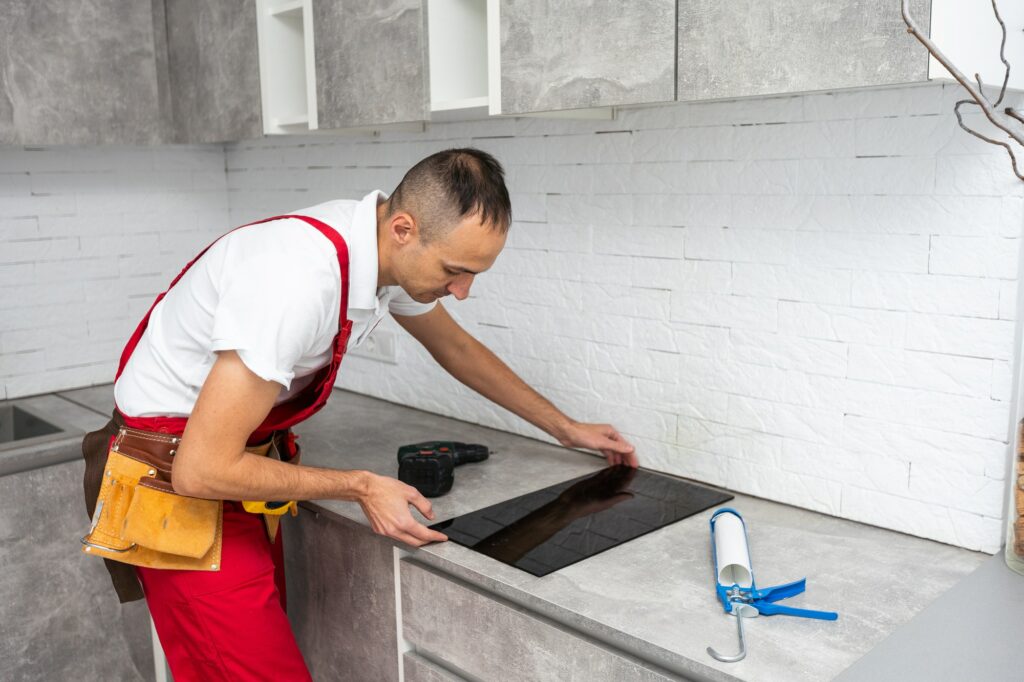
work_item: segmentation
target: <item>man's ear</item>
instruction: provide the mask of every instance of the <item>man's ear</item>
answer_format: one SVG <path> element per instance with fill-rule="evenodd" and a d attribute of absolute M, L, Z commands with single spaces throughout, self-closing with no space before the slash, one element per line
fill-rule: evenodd
<path fill-rule="evenodd" d="M 403 211 L 399 211 L 389 218 L 389 223 L 388 227 L 390 235 L 398 245 L 408 245 L 417 239 L 419 235 L 418 223 L 412 215 Z"/>

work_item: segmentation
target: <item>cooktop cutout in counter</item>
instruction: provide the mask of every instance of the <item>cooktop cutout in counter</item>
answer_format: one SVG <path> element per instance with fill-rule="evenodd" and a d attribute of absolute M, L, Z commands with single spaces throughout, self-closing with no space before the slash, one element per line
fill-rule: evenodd
<path fill-rule="evenodd" d="M 502 502 L 431 526 L 448 536 L 450 540 L 540 577 L 732 499 L 731 494 L 655 472 L 622 466 L 614 466 Z"/>

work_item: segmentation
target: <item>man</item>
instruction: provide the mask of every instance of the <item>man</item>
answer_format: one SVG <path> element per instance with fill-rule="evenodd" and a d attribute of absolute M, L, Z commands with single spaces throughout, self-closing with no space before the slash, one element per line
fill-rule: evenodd
<path fill-rule="evenodd" d="M 571 446 L 601 451 L 611 464 L 637 465 L 634 449 L 611 425 L 576 423 L 528 386 L 491 352 L 456 323 L 437 301 L 448 295 L 466 299 L 476 275 L 490 268 L 504 245 L 512 212 L 501 165 L 490 155 L 474 149 L 454 149 L 432 155 L 411 168 L 390 198 L 376 191 L 359 201 L 331 201 L 296 213 L 240 228 L 219 239 L 180 275 L 143 321 L 123 355 L 114 395 L 119 410 L 104 436 L 123 424 L 155 443 L 164 431 L 173 458 L 173 494 L 223 502 L 223 547 L 219 562 L 205 570 L 172 570 L 136 559 L 134 568 L 118 563 L 122 600 L 136 596 L 124 585 L 124 569 L 137 571 L 175 679 L 251 679 L 271 675 L 283 679 L 309 679 L 282 608 L 280 536 L 232 500 L 358 500 L 374 531 L 416 547 L 447 538 L 414 518 L 409 506 L 433 520 L 430 503 L 411 486 L 365 471 L 312 468 L 259 455 L 253 443 L 279 433 L 319 409 L 328 395 L 344 349 L 362 342 L 387 311 L 456 379 Z M 134 546 L 99 555 L 131 563 Z M 87 458 L 98 461 L 99 439 L 86 442 Z M 94 498 L 102 468 L 86 474 L 96 480 L 86 486 Z M 96 510 L 94 529 L 111 511 Z"/>

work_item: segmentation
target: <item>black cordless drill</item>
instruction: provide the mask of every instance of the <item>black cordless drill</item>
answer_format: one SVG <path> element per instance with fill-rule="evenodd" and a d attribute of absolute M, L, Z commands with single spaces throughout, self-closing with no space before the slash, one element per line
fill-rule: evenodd
<path fill-rule="evenodd" d="M 489 449 L 484 445 L 447 441 L 430 441 L 400 447 L 397 456 L 399 464 L 398 479 L 413 486 L 426 497 L 437 497 L 449 492 L 454 481 L 454 467 L 467 463 L 485 461 L 489 455 Z"/>

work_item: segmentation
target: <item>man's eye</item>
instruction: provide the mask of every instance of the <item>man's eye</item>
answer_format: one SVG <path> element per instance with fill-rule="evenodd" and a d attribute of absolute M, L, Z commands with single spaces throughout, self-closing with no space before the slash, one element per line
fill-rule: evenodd
<path fill-rule="evenodd" d="M 457 276 L 460 274 L 459 272 L 447 267 L 445 269 L 446 273 L 453 276 Z"/>

